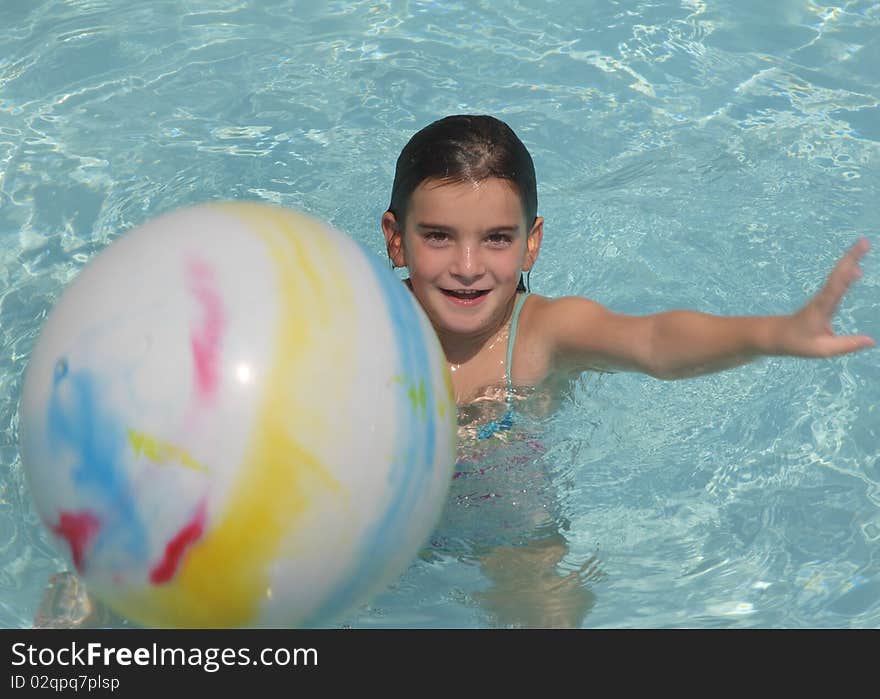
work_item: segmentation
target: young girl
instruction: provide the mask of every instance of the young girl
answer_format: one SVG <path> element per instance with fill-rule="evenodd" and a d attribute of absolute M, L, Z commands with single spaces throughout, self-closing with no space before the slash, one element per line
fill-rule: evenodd
<path fill-rule="evenodd" d="M 872 347 L 875 341 L 863 335 L 835 336 L 830 321 L 844 293 L 861 274 L 858 263 L 869 247 L 867 240 L 860 239 L 835 266 L 823 288 L 797 313 L 770 317 L 722 317 L 681 310 L 642 316 L 618 314 L 589 299 L 576 297 L 552 299 L 529 293 L 527 278 L 538 257 L 543 235 L 543 219 L 537 215 L 536 180 L 532 158 L 508 125 L 490 116 L 450 116 L 430 124 L 412 137 L 398 157 L 390 204 L 381 221 L 391 266 L 408 268 L 406 283 L 434 326 L 449 363 L 463 435 L 473 443 L 511 433 L 526 397 L 558 395 L 572 378 L 586 371 L 638 371 L 664 380 L 691 377 L 741 365 L 763 355 L 827 357 Z M 482 567 L 497 585 L 486 597 L 497 601 L 506 595 L 499 588 L 515 569 L 531 571 L 538 593 L 530 596 L 534 600 L 561 586 L 553 570 L 567 550 L 557 531 L 519 547 L 497 546 L 481 555 Z M 572 610 L 571 625 L 578 625 L 590 602 L 582 595 L 568 600 Z M 526 612 L 520 603 L 519 619 L 539 620 L 534 625 L 555 625 L 560 616 L 544 617 Z M 502 408 L 487 420 L 476 407 L 500 399 Z M 463 462 L 478 462 L 470 451 Z M 495 611 L 517 606 L 499 604 Z"/>
<path fill-rule="evenodd" d="M 450 116 L 430 124 L 412 137 L 398 158 L 390 205 L 381 220 L 391 264 L 409 269 L 407 284 L 433 324 L 450 365 L 457 403 L 466 404 L 499 387 L 507 393 L 514 387 L 536 387 L 562 375 L 569 377 L 588 370 L 630 370 L 665 379 L 691 377 L 741 365 L 763 355 L 829 357 L 874 346 L 874 340 L 863 335 L 836 336 L 829 325 L 842 296 L 861 273 L 857 263 L 870 246 L 861 238 L 836 265 L 823 288 L 795 314 L 769 317 L 720 317 L 689 311 L 673 311 L 640 317 L 614 313 L 594 301 L 578 297 L 551 299 L 529 293 L 522 279 L 537 261 L 543 234 L 543 219 L 537 215 L 536 181 L 532 159 L 521 141 L 505 123 L 488 116 Z M 510 343 L 499 341 L 502 334 L 509 335 Z"/>

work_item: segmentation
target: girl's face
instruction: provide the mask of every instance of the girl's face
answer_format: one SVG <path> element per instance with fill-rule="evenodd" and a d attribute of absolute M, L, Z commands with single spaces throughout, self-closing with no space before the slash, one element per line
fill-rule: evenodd
<path fill-rule="evenodd" d="M 382 223 L 389 252 L 395 265 L 408 267 L 412 291 L 439 333 L 472 336 L 495 331 L 505 321 L 522 272 L 530 270 L 537 258 L 543 230 L 543 219 L 538 218 L 531 227 L 527 227 L 520 198 L 514 186 L 501 178 L 490 178 L 479 182 L 444 183 L 429 179 L 418 186 L 410 198 L 405 230 L 400 231 L 393 214 L 385 213 Z"/>

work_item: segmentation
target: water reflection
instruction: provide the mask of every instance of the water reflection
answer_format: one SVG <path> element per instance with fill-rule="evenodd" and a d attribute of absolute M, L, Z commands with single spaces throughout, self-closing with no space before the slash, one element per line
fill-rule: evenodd
<path fill-rule="evenodd" d="M 533 392 L 516 396 L 513 425 L 487 439 L 479 439 L 480 426 L 498 420 L 510 407 L 493 396 L 459 409 L 459 456 L 446 508 L 425 554 L 448 556 L 478 567 L 489 584 L 470 596 L 479 603 L 495 626 L 529 628 L 581 628 L 596 601 L 592 584 L 604 577 L 596 556 L 573 564 L 566 534 L 570 523 L 565 515 L 564 494 L 541 428 L 554 406 L 544 395 Z"/>

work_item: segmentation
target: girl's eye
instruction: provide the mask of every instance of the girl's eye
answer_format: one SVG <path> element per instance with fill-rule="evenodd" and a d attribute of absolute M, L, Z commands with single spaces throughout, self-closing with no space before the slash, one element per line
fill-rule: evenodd
<path fill-rule="evenodd" d="M 502 233 L 493 233 L 488 236 L 487 239 L 492 245 L 498 246 L 505 245 L 511 242 L 511 239 L 509 235 Z"/>
<path fill-rule="evenodd" d="M 448 236 L 446 233 L 439 231 L 432 231 L 425 234 L 425 238 L 428 242 L 435 243 L 439 243 L 447 241 Z"/>

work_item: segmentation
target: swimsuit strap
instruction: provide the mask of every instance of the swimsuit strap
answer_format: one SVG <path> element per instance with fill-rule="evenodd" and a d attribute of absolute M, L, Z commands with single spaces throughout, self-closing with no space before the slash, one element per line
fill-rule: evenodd
<path fill-rule="evenodd" d="M 499 432 L 512 429 L 515 419 L 515 413 L 513 409 L 513 387 L 511 375 L 511 366 L 513 351 L 518 324 L 519 315 L 528 292 L 525 292 L 517 299 L 511 319 L 510 331 L 508 341 L 506 372 L 507 388 L 507 409 L 502 417 L 483 425 L 478 432 L 478 439 L 488 439 Z"/>
<path fill-rule="evenodd" d="M 512 400 L 512 393 L 513 387 L 511 373 L 511 368 L 514 345 L 518 326 L 519 315 L 526 298 L 529 294 L 525 292 L 517 299 L 512 316 L 508 342 L 506 368 L 507 396 L 507 401 L 509 405 Z"/>

